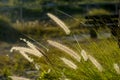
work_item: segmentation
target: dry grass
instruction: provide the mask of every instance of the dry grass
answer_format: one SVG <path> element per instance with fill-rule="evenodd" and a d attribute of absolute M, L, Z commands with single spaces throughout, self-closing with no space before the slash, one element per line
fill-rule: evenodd
<path fill-rule="evenodd" d="M 8 76 L 13 80 L 31 80 L 23 77 L 12 76 Z"/>
<path fill-rule="evenodd" d="M 78 54 L 79 53 L 77 53 L 71 49 L 64 45 L 57 42 L 51 40 L 47 40 L 48 43 L 53 46 L 65 52 L 75 59 L 79 62 L 80 62 L 81 58 Z"/>
<path fill-rule="evenodd" d="M 23 40 L 25 43 L 26 41 L 27 46 L 29 46 L 29 48 L 23 47 L 13 47 L 11 48 L 11 52 L 13 52 L 15 50 L 20 52 L 29 62 L 33 62 L 33 58 L 32 60 L 26 53 L 39 57 L 39 58 L 43 56 L 41 52 L 38 50 L 36 46 L 28 41 L 24 40 L 26 39 L 20 39 Z"/>
<path fill-rule="evenodd" d="M 76 70 L 77 69 L 77 65 L 76 65 L 71 61 L 65 58 L 60 58 L 65 64 L 71 68 Z"/>
<path fill-rule="evenodd" d="M 88 43 L 86 47 L 83 48 L 76 39 L 78 45 L 79 45 L 78 49 L 81 49 L 81 56 L 76 52 L 65 45 L 62 44 L 55 41 L 49 40 L 46 41 L 52 46 L 68 54 L 68 57 L 70 57 L 70 56 L 76 60 L 71 61 L 71 60 L 66 58 L 60 57 L 58 59 L 62 60 L 67 66 L 73 69 L 74 69 L 74 71 L 68 70 L 70 69 L 65 68 L 65 72 L 62 65 L 60 63 L 62 62 L 52 61 L 52 62 L 57 65 L 61 65 L 59 66 L 54 66 L 53 64 L 51 68 L 50 66 L 52 65 L 44 65 L 44 67 L 48 66 L 53 70 L 54 68 L 55 73 L 59 74 L 64 73 L 68 76 L 73 80 L 78 80 L 82 78 L 84 80 L 106 80 L 110 79 L 109 74 L 111 77 L 111 75 L 115 76 L 116 78 L 114 78 L 119 80 L 119 79 L 118 75 L 117 78 L 115 73 L 114 75 L 113 73 L 114 71 L 110 69 L 114 69 L 117 73 L 118 74 L 120 74 L 120 70 L 118 64 L 113 64 L 113 62 L 109 60 L 113 60 L 111 59 L 114 57 L 110 55 L 109 53 L 113 53 L 116 49 L 117 50 L 115 46 L 116 46 L 116 42 L 115 44 L 112 40 L 111 42 L 113 43 L 108 42 L 106 42 L 110 40 L 105 41 L 102 43 L 102 47 L 95 43 L 92 44 L 92 47 L 88 48 Z M 29 48 L 23 47 L 13 47 L 11 50 L 11 51 L 16 50 L 18 50 L 25 58 L 31 62 L 33 62 L 34 61 L 30 58 L 28 56 L 26 53 L 36 56 L 40 58 L 43 56 L 44 56 L 38 48 L 38 47 L 29 42 L 24 39 L 21 39 L 28 44 L 26 45 L 30 47 Z M 70 31 L 66 25 L 58 18 L 52 14 L 50 13 L 46 14 L 52 19 L 64 30 L 66 34 L 70 34 Z M 35 66 L 38 71 L 40 68 L 36 63 Z M 81 61 L 80 63 L 81 57 L 82 56 L 84 60 L 83 62 Z M 110 67 L 108 70 L 103 68 L 107 66 L 108 67 Z M 91 49 L 88 51 L 86 52 L 84 49 Z M 94 67 L 90 67 L 93 65 L 98 69 L 94 69 Z M 105 63 L 101 65 L 102 61 L 105 61 Z M 48 79 L 50 79 L 48 73 L 47 75 Z M 115 66 L 114 67 L 112 66 L 111 68 L 110 66 L 111 64 Z M 53 51 L 51 49 L 47 52 L 49 53 L 49 51 Z M 96 57 L 91 56 L 91 52 L 92 52 L 92 56 L 93 55 Z M 102 55 L 105 53 L 106 57 Z M 59 56 L 54 56 L 51 58 L 57 57 Z M 55 53 L 57 54 L 58 52 L 56 51 Z M 111 57 L 113 57 L 112 58 L 109 59 L 109 57 Z M 100 62 L 100 63 L 97 61 L 98 59 Z M 107 64 L 106 64 L 107 61 L 109 63 Z M 55 68 L 52 67 L 57 67 L 57 69 Z M 90 62 L 88 61 L 89 59 L 90 61 Z M 104 73 L 101 72 L 105 71 L 104 72 Z M 116 52 L 117 53 L 120 51 Z M 108 53 L 109 54 L 109 55 L 108 57 Z M 88 42 L 90 42 L 89 40 Z M 90 51 L 92 50 L 94 51 Z M 91 64 L 92 61 L 92 65 Z M 45 73 L 44 75 L 46 75 Z M 76 61 L 78 62 L 75 62 Z M 79 64 L 76 64 L 77 63 Z M 99 71 L 96 71 L 97 70 Z"/>
<path fill-rule="evenodd" d="M 118 65 L 119 64 L 114 63 L 114 68 L 118 75 L 119 73 L 120 75 L 120 69 Z"/>
<path fill-rule="evenodd" d="M 87 61 L 88 60 L 88 56 L 85 50 L 82 50 L 81 53 L 82 58 L 83 56 L 84 61 Z"/>
<path fill-rule="evenodd" d="M 46 14 L 59 25 L 66 33 L 66 34 L 70 34 L 70 30 L 68 28 L 64 23 L 63 21 L 62 21 L 54 15 L 50 13 Z"/>
<path fill-rule="evenodd" d="M 91 62 L 95 65 L 97 69 L 101 72 L 103 71 L 103 67 L 102 66 L 95 58 L 90 55 L 88 55 L 89 58 Z"/>

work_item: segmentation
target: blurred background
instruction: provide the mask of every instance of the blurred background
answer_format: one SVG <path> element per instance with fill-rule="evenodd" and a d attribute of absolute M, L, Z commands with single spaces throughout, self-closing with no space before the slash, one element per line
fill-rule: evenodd
<path fill-rule="evenodd" d="M 1 19 L 7 20 L 7 22 L 11 23 L 13 27 L 23 33 L 27 34 L 44 36 L 44 37 L 48 35 L 50 33 L 51 36 L 55 36 L 55 34 L 54 32 L 56 31 L 54 27 L 57 26 L 46 14 L 49 12 L 55 15 L 65 22 L 66 25 L 73 30 L 73 33 L 77 34 L 81 32 L 88 31 L 84 28 L 94 27 L 98 27 L 97 28 L 101 26 L 101 27 L 110 25 L 112 24 L 112 26 L 119 25 L 118 24 L 118 16 L 120 5 L 120 4 L 119 0 L 73 0 L 75 1 L 69 0 L 0 0 L 0 13 Z M 101 19 L 94 16 L 102 17 L 97 15 L 106 15 L 101 18 Z M 60 30 L 60 34 L 57 35 L 64 35 Z M 93 16 L 95 17 L 91 17 L 91 21 L 89 16 Z M 108 15 L 107 17 L 105 16 Z M 111 18 L 108 17 L 113 17 Z M 95 24 L 92 23 L 94 22 Z M 70 24 L 73 23 L 75 24 Z M 115 23 L 115 25 L 113 24 Z M 107 25 L 106 24 L 107 22 Z M 111 24 L 108 24 L 109 23 Z M 50 27 L 47 27 L 48 26 Z"/>

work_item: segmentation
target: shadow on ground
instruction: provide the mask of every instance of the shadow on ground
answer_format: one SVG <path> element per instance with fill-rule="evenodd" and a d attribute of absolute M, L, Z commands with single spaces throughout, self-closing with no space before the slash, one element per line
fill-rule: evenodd
<path fill-rule="evenodd" d="M 18 31 L 12 27 L 9 23 L 10 22 L 5 21 L 1 19 L 0 20 L 0 41 L 10 43 L 14 43 L 20 40 L 18 39 L 21 37 L 23 37 L 23 35 Z"/>

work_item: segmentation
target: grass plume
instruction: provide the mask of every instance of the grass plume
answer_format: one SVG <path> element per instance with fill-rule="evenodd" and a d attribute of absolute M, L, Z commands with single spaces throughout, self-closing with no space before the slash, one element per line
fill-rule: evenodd
<path fill-rule="evenodd" d="M 12 76 L 8 76 L 13 80 L 31 80 L 23 77 Z"/>
<path fill-rule="evenodd" d="M 60 58 L 63 62 L 71 68 L 73 69 L 77 69 L 77 66 L 71 61 L 65 58 Z"/>
<path fill-rule="evenodd" d="M 97 69 L 101 72 L 103 71 L 103 67 L 101 65 L 95 58 L 90 55 L 88 55 L 89 60 L 95 65 Z"/>
<path fill-rule="evenodd" d="M 113 66 L 114 64 L 114 68 L 118 75 L 119 73 L 120 75 L 120 69 L 118 65 L 119 64 L 114 63 Z"/>
<path fill-rule="evenodd" d="M 67 35 L 70 34 L 70 31 L 63 21 L 62 21 L 57 17 L 54 15 L 50 13 L 47 13 L 48 16 L 53 20 L 64 30 Z"/>
<path fill-rule="evenodd" d="M 22 47 L 12 47 L 10 51 L 13 52 L 15 50 L 20 52 L 28 61 L 33 62 L 33 60 L 29 57 L 28 56 L 26 53 L 39 57 L 39 58 L 43 56 L 41 52 L 35 48 L 37 47 L 31 43 L 30 42 L 25 40 L 26 39 L 20 39 L 23 40 L 29 47 L 30 48 Z"/>
<path fill-rule="evenodd" d="M 82 49 L 81 54 L 82 58 L 83 56 L 84 61 L 87 61 L 88 60 L 88 56 L 85 50 Z"/>
<path fill-rule="evenodd" d="M 21 51 L 20 50 L 21 55 L 23 55 L 29 62 L 33 62 L 33 59 L 28 56 L 25 52 Z"/>
<path fill-rule="evenodd" d="M 66 46 L 57 42 L 51 40 L 47 40 L 48 43 L 53 46 L 65 52 L 75 59 L 79 62 L 80 62 L 81 57 L 74 51 Z"/>

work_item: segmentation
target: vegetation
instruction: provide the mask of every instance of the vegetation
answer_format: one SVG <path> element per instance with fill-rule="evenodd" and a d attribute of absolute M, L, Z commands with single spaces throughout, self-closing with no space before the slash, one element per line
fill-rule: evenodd
<path fill-rule="evenodd" d="M 108 15 L 112 14 L 108 11 L 103 9 L 93 9 L 89 11 L 88 14 L 89 15 Z"/>
<path fill-rule="evenodd" d="M 110 34 L 110 29 L 101 27 L 96 31 L 95 29 L 91 28 L 85 28 L 84 25 L 85 19 L 79 15 L 78 14 L 77 10 L 81 10 L 83 9 L 75 5 L 75 9 L 77 14 L 74 14 L 70 15 L 58 10 L 61 13 L 55 13 L 55 16 L 51 13 L 45 14 L 49 10 L 53 13 L 56 8 L 57 10 L 56 6 L 54 9 L 50 9 L 46 8 L 46 10 L 42 13 L 42 7 L 41 9 L 35 8 L 28 8 L 28 6 L 39 5 L 39 6 L 43 5 L 47 5 L 45 4 L 53 2 L 57 4 L 61 4 L 64 2 L 63 6 L 57 9 L 61 9 L 65 10 L 65 6 L 64 4 L 68 4 L 74 5 L 78 3 L 80 1 L 87 4 L 88 0 L 74 0 L 77 2 L 72 4 L 72 0 L 68 0 L 68 1 L 63 0 L 59 1 L 53 0 L 54 1 L 46 0 L 11 0 L 10 1 L 11 6 L 19 6 L 24 5 L 19 9 L 23 9 L 23 13 L 27 13 L 22 15 L 22 17 L 26 17 L 23 19 L 14 21 L 14 19 L 9 20 L 6 16 L 1 16 L 0 19 L 0 44 L 1 42 L 0 51 L 1 49 L 0 56 L 0 79 L 7 80 L 18 80 L 18 78 L 22 80 L 27 78 L 35 80 L 115 80 L 113 79 L 118 80 L 120 79 L 120 49 L 117 43 L 117 42 L 116 38 L 112 36 L 108 38 L 104 37 L 99 33 L 106 33 L 106 32 Z M 102 14 L 110 14 L 110 12 L 106 10 L 102 9 L 94 9 L 88 12 L 89 15 Z M 39 18 L 40 14 L 38 13 L 40 13 L 45 15 L 42 17 L 46 20 L 43 21 L 35 18 Z M 36 19 L 25 19 L 25 18 L 31 18 L 31 14 L 36 14 L 32 16 Z M 104 38 L 97 38 L 97 34 L 98 35 Z M 100 0 L 92 0 L 91 1 L 97 2 Z M 89 36 L 89 31 L 91 35 L 91 39 Z M 71 12 L 72 8 L 70 6 L 70 12 Z M 60 19 L 57 17 L 56 16 L 60 16 Z M 8 46 L 9 44 L 9 47 L 5 47 L 3 46 Z M 9 52 L 5 51 L 8 50 Z M 27 7 L 25 5 L 26 3 Z"/>
<path fill-rule="evenodd" d="M 58 1 L 54 0 L 50 1 L 52 0 L 33 0 L 35 1 L 31 0 L 8 0 L 4 1 L 0 0 L 1 4 L 3 1 L 3 3 L 7 3 L 11 5 L 17 5 L 23 3 L 24 5 L 24 3 L 28 5 L 31 5 L 35 4 L 40 5 L 40 4 L 53 2 L 59 4 L 60 3 L 64 3 L 62 2 L 67 3 L 72 3 L 70 4 L 76 3 L 80 3 L 78 2 L 85 3 L 90 1 L 86 0 L 75 0 L 74 2 L 71 0 L 65 1 L 67 0 L 62 0 Z M 96 0 L 91 0 L 91 2 L 109 2 L 107 1 L 112 2 L 118 2 L 119 0 L 114 1 L 112 0 L 100 0 L 102 1 Z"/>
<path fill-rule="evenodd" d="M 75 39 L 75 40 L 72 44 L 66 40 L 59 43 L 58 41 L 47 40 L 44 46 L 47 45 L 47 49 L 50 49 L 46 51 L 46 48 L 40 45 L 38 45 L 42 47 L 36 48 L 34 44 L 23 39 L 20 40 L 25 41 L 23 42 L 27 43 L 27 47 L 14 47 L 10 50 L 16 50 L 14 53 L 14 56 L 5 56 L 6 59 L 3 60 L 1 64 L 5 64 L 5 66 L 1 66 L 1 75 L 3 75 L 6 77 L 12 75 L 25 76 L 23 77 L 33 78 L 39 80 L 62 80 L 69 79 L 74 80 L 72 79 L 78 80 L 82 78 L 82 79 L 87 80 L 106 80 L 110 79 L 111 80 L 115 79 L 119 79 L 119 72 L 120 74 L 118 63 L 119 65 L 119 57 L 120 57 L 119 53 L 120 51 L 117 44 L 115 40 L 111 38 L 109 39 L 95 40 L 95 41 L 92 39 L 86 39 L 88 40 L 82 43 L 80 42 L 75 42 L 78 41 L 74 35 Z M 29 70 L 37 71 L 37 73 L 29 73 L 26 71 L 31 71 Z M 28 54 L 30 54 L 29 56 L 25 55 L 27 51 Z M 8 62 L 10 64 L 9 67 L 6 67 L 7 64 L 8 66 Z M 65 24 L 63 22 L 62 25 L 60 23 L 60 26 L 62 26 Z M 21 55 L 17 52 L 16 51 L 18 51 L 23 55 Z M 53 16 L 51 16 L 51 18 L 56 18 Z M 41 51 L 42 48 L 45 52 Z M 65 28 L 66 26 L 62 27 L 60 28 Z M 55 22 L 59 24 L 59 19 L 58 22 Z M 30 53 L 29 50 L 32 50 Z M 29 29 L 28 27 L 27 31 Z M 63 29 L 66 30 L 68 29 Z M 52 48 L 55 47 L 54 49 Z M 28 52 L 27 50 L 28 48 Z M 38 53 L 39 51 L 39 55 Z"/>
<path fill-rule="evenodd" d="M 44 58 L 44 57 L 40 59 L 36 58 L 34 58 L 36 63 L 40 64 L 41 67 L 40 72 L 40 80 L 42 79 L 44 80 L 48 79 L 57 80 L 60 78 L 67 78 L 72 80 L 74 79 L 78 80 L 82 78 L 82 79 L 87 80 L 91 79 L 94 80 L 105 80 L 110 79 L 110 80 L 114 79 L 118 79 L 119 80 L 120 77 L 119 76 L 115 70 L 113 64 L 114 66 L 114 62 L 115 63 L 119 64 L 119 53 L 120 51 L 117 45 L 116 41 L 115 41 L 112 39 L 106 39 L 98 41 L 95 42 L 90 40 L 84 43 L 79 43 L 79 45 L 83 48 L 81 49 L 80 49 L 77 43 L 72 44 L 67 42 L 67 44 L 72 45 L 71 48 L 79 51 L 75 51 L 81 56 L 81 61 L 79 62 L 76 61 L 71 57 L 62 51 L 61 51 L 57 49 L 53 49 L 53 47 L 48 47 L 49 51 L 46 54 L 51 62 L 51 65 L 47 64 Z M 11 73 L 14 74 L 21 76 L 25 76 L 25 75 L 28 77 L 32 76 L 36 76 L 36 74 L 31 75 L 26 75 L 25 73 L 24 71 L 28 70 L 28 67 L 30 71 L 32 69 L 35 67 L 30 66 L 29 62 L 26 61 L 26 60 L 19 56 L 15 57 L 13 57 L 14 63 L 10 61 L 11 63 L 11 68 L 7 70 L 10 70 L 10 72 L 5 72 L 5 74 Z M 100 64 L 101 64 L 104 69 L 102 72 L 99 72 L 96 67 L 92 64 L 90 60 L 86 61 L 85 61 L 80 52 L 84 49 L 87 54 L 87 55 L 91 55 L 95 57 L 96 61 L 97 59 Z M 75 70 L 74 70 L 70 68 L 62 62 L 59 58 L 59 57 L 63 57 L 63 53 L 64 55 L 64 57 L 68 58 L 68 59 L 73 61 L 77 66 L 78 68 Z M 9 64 L 5 62 L 5 58 L 2 62 L 7 65 Z M 25 63 L 21 62 L 23 61 L 27 62 Z M 48 71 L 50 68 L 50 72 Z M 19 55 L 16 53 L 15 53 L 15 54 Z M 13 63 L 14 66 L 12 66 Z M 87 47 L 86 45 L 87 43 Z M 29 68 L 28 66 L 29 64 Z M 6 68 L 5 66 L 4 68 Z M 42 69 L 42 73 L 41 71 Z M 118 71 L 119 73 L 119 70 Z"/>

